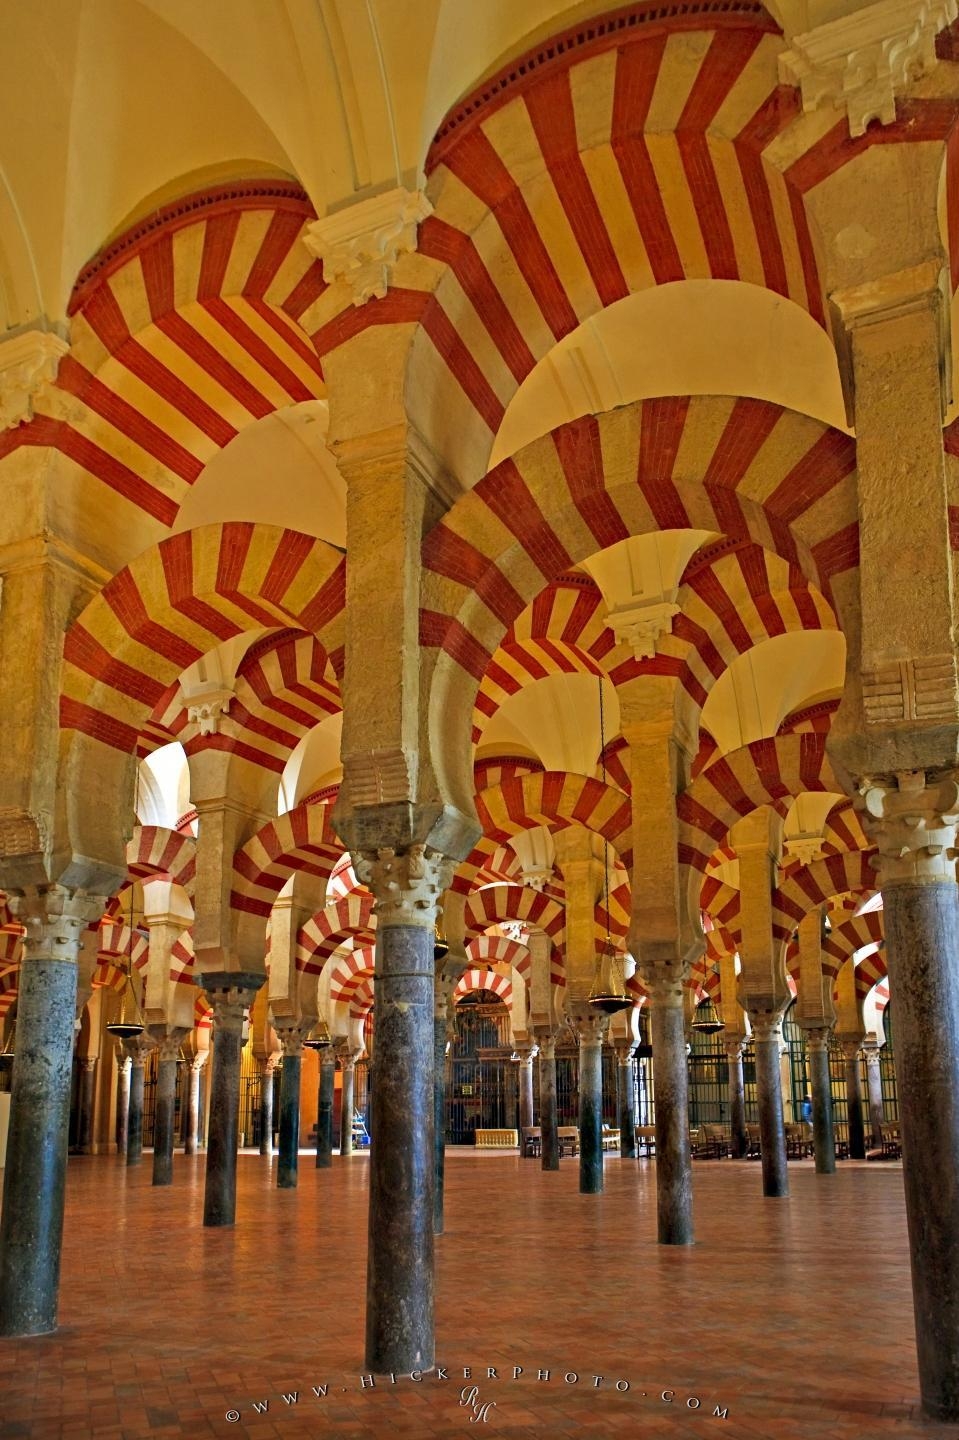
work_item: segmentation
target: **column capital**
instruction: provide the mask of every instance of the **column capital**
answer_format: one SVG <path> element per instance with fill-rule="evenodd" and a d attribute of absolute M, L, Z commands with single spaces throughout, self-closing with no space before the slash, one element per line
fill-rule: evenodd
<path fill-rule="evenodd" d="M 738 1033 L 737 1035 L 724 1038 L 723 1045 L 728 1059 L 735 1060 L 739 1058 L 743 1055 L 747 1042 L 746 1036 Z"/>
<path fill-rule="evenodd" d="M 863 1037 L 854 1035 L 839 1035 L 837 1038 L 840 1044 L 844 1058 L 847 1063 L 854 1061 L 858 1056 L 862 1045 Z"/>
<path fill-rule="evenodd" d="M 195 974 L 194 983 L 206 992 L 214 1012 L 215 1024 L 224 1031 L 241 1032 L 246 1013 L 266 979 L 265 975 L 248 972 L 213 972 Z"/>
<path fill-rule="evenodd" d="M 123 1046 L 131 1061 L 134 1068 L 142 1068 L 145 1064 L 150 1051 L 155 1047 L 156 1041 L 147 1031 L 143 1034 L 124 1040 Z"/>
<path fill-rule="evenodd" d="M 608 1032 L 610 1017 L 600 1013 L 593 1012 L 569 1017 L 569 1026 L 574 1036 L 580 1044 L 593 1045 L 602 1045 Z"/>
<path fill-rule="evenodd" d="M 557 1032 L 551 1028 L 534 1027 L 534 1033 L 537 1041 L 540 1059 L 550 1061 L 555 1059 L 555 1048 L 557 1037 Z"/>
<path fill-rule="evenodd" d="M 750 1014 L 750 1020 L 753 1030 L 755 1040 L 759 1042 L 782 1041 L 782 1024 L 783 1010 L 758 1013 L 757 1015 Z"/>
<path fill-rule="evenodd" d="M 313 1028 L 313 1021 L 297 1021 L 281 1017 L 274 1017 L 272 1022 L 282 1049 L 284 1057 L 298 1057 L 302 1055 L 305 1040 Z"/>
<path fill-rule="evenodd" d="M 354 866 L 358 879 L 373 891 L 378 926 L 418 926 L 433 930 L 441 907 L 441 895 L 451 882 L 454 860 L 420 842 L 399 853 L 391 846 L 354 854 Z"/>
<path fill-rule="evenodd" d="M 830 1041 L 831 1027 L 819 1026 L 810 1026 L 804 1025 L 800 1022 L 803 1028 L 806 1047 L 808 1054 L 817 1053 L 828 1050 Z"/>
<path fill-rule="evenodd" d="M 956 833 L 959 822 L 959 785 L 952 775 L 934 778 L 920 770 L 864 781 L 855 804 L 867 835 L 875 844 L 879 853 L 877 869 L 880 888 L 900 884 L 956 883 Z"/>
<path fill-rule="evenodd" d="M 178 1059 L 181 1045 L 183 1041 L 189 1033 L 188 1028 L 171 1027 L 164 1025 L 149 1026 L 148 1033 L 150 1038 L 158 1049 L 160 1062 Z"/>
<path fill-rule="evenodd" d="M 881 1048 L 876 1040 L 865 1039 L 862 1044 L 861 1049 L 864 1055 L 867 1067 L 879 1067 L 881 1056 Z"/>
<path fill-rule="evenodd" d="M 24 928 L 23 945 L 24 959 L 56 960 L 75 965 L 85 929 L 102 915 L 104 903 L 103 897 L 83 894 L 58 886 L 42 891 L 33 890 L 20 895 L 10 895 L 7 908 Z"/>
<path fill-rule="evenodd" d="M 514 1046 L 513 1054 L 512 1058 L 522 1066 L 531 1066 L 533 1060 L 537 1054 L 539 1049 L 539 1045 L 535 1044 L 523 1044 Z"/>

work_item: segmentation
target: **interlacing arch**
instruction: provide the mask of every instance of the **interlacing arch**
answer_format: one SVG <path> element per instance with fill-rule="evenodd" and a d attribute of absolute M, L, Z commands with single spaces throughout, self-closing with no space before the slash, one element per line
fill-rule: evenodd
<path fill-rule="evenodd" d="M 706 396 L 641 400 L 607 413 L 570 422 L 503 461 L 459 500 L 423 541 L 420 640 L 434 667 L 430 691 L 430 730 L 442 784 L 466 786 L 466 775 L 441 773 L 450 735 L 469 735 L 479 686 L 505 635 L 544 587 L 594 554 L 625 539 L 669 529 L 704 529 L 772 552 L 829 599 L 831 578 L 858 565 L 858 521 L 855 498 L 853 441 L 840 432 L 769 402 Z M 672 673 L 673 661 L 659 655 L 646 665 L 647 673 Z"/>
<path fill-rule="evenodd" d="M 467 943 L 466 952 L 474 966 L 493 968 L 498 967 L 506 967 L 507 973 L 513 969 L 529 983 L 529 977 L 531 961 L 528 947 L 520 942 L 514 941 L 502 935 L 483 934 L 473 938 Z"/>
<path fill-rule="evenodd" d="M 631 807 L 628 798 L 615 788 L 593 778 L 568 772 L 544 771 L 523 776 L 483 791 L 474 798 L 485 842 L 504 842 L 520 831 L 542 825 L 552 828 L 579 825 L 598 834 L 609 843 L 628 871 L 632 857 Z"/>
<path fill-rule="evenodd" d="M 180 673 L 222 642 L 253 629 L 296 627 L 316 635 L 335 665 L 341 659 L 345 576 L 343 556 L 323 541 L 293 531 L 244 522 L 228 522 L 174 535 L 147 551 L 109 581 L 70 628 L 65 639 L 60 716 L 62 729 L 80 732 L 130 755 L 138 744 L 141 730 Z"/>
<path fill-rule="evenodd" d="M 715 848 L 736 821 L 760 807 L 769 806 L 785 811 L 786 802 L 807 791 L 838 791 L 840 787 L 826 754 L 824 737 L 814 733 L 757 740 L 712 762 L 679 798 L 677 808 L 680 824 L 679 863 L 703 873 Z"/>
<path fill-rule="evenodd" d="M 305 973 L 319 973 L 330 956 L 347 940 L 352 939 L 355 945 L 369 946 L 375 942 L 374 898 L 370 893 L 358 890 L 328 905 L 308 920 L 298 931 L 296 961 L 297 969 Z"/>
<path fill-rule="evenodd" d="M 310 335 L 325 286 L 321 267 L 304 246 L 301 233 L 316 216 L 303 192 L 294 183 L 252 181 L 201 192 L 169 205 L 112 242 L 80 274 L 69 308 L 71 352 L 61 360 L 55 387 L 39 401 L 33 422 L 0 435 L 0 457 L 19 444 L 51 446 L 132 505 L 168 527 L 175 523 L 180 505 L 207 462 L 247 424 L 274 411 L 324 394 L 322 367 Z"/>
<path fill-rule="evenodd" d="M 857 916 L 834 928 L 822 945 L 822 968 L 836 977 L 843 964 L 860 950 L 870 945 L 882 945 L 884 941 L 884 921 L 882 909 Z"/>
<path fill-rule="evenodd" d="M 128 963 L 132 971 L 145 969 L 149 956 L 149 945 L 148 938 L 135 929 L 131 934 L 130 928 L 121 921 L 105 917 L 99 924 L 99 939 L 96 963 L 91 980 L 92 988 L 107 988 L 121 993 L 126 983 L 126 967 Z"/>
<path fill-rule="evenodd" d="M 830 855 L 801 868 L 781 880 L 773 895 L 773 934 L 779 941 L 788 941 L 803 918 L 811 909 L 828 902 L 835 896 L 850 892 L 864 895 L 876 889 L 875 852 L 856 851 Z"/>
<path fill-rule="evenodd" d="M 374 976 L 374 951 L 372 946 L 367 945 L 352 949 L 341 949 L 332 962 L 329 995 L 331 1004 L 345 1003 L 350 1005 L 361 982 Z"/>
<path fill-rule="evenodd" d="M 333 870 L 343 856 L 343 846 L 332 827 L 329 805 L 302 803 L 291 810 L 264 825 L 233 857 L 234 883 L 230 900 L 232 910 L 268 917 L 280 890 L 292 873 L 301 872 L 317 877 L 328 883 Z"/>
<path fill-rule="evenodd" d="M 181 886 L 188 895 L 192 895 L 196 864 L 196 841 L 192 836 L 157 825 L 137 825 L 127 848 L 127 865 L 129 874 L 139 879 L 162 878 Z"/>
<path fill-rule="evenodd" d="M 512 1003 L 513 987 L 509 979 L 493 970 L 485 967 L 473 966 L 464 972 L 454 988 L 452 997 L 454 1004 L 468 994 L 478 991 L 488 991 L 504 1002 L 507 1008 L 511 1010 Z"/>
<path fill-rule="evenodd" d="M 861 958 L 856 964 L 855 975 L 857 999 L 862 1003 L 876 986 L 880 987 L 876 997 L 877 1009 L 883 1010 L 889 999 L 888 988 L 882 983 L 887 980 L 888 973 L 885 948 L 881 948 Z"/>
<path fill-rule="evenodd" d="M 826 818 L 823 835 L 823 848 L 826 853 L 840 853 L 852 851 L 869 851 L 874 849 L 873 843 L 864 833 L 860 819 L 851 799 L 847 797 L 837 802 Z"/>

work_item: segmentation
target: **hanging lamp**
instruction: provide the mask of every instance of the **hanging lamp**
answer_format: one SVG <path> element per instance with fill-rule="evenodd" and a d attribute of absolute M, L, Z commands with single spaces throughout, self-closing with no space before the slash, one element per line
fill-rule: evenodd
<path fill-rule="evenodd" d="M 588 997 L 588 1003 L 591 1008 L 607 1015 L 612 1015 L 632 1006 L 633 1000 L 626 990 L 622 954 L 616 950 L 611 940 L 609 924 L 609 876 L 608 841 L 604 835 L 603 846 L 604 874 L 604 899 L 606 931 L 604 949 L 598 959 L 593 985 Z M 600 749 L 601 775 L 604 788 L 607 782 L 605 754 L 605 720 L 602 675 L 598 676 L 599 692 Z"/>
<path fill-rule="evenodd" d="M 332 1045 L 332 1039 L 325 1021 L 320 1020 L 315 1026 L 312 1035 L 303 1041 L 304 1047 L 316 1051 L 327 1049 Z"/>
<path fill-rule="evenodd" d="M 718 1011 L 711 996 L 705 987 L 710 975 L 718 973 L 718 964 L 714 961 L 706 968 L 702 986 L 706 998 L 697 1007 L 694 1018 L 691 1023 L 691 1029 L 703 1034 L 714 1034 L 725 1029 L 725 1024 Z"/>

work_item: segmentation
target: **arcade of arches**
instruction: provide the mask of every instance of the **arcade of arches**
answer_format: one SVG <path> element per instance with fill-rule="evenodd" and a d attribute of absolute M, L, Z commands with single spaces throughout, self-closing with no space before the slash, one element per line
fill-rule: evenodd
<path fill-rule="evenodd" d="M 959 706 L 953 552 L 959 545 L 959 434 L 952 380 L 959 259 L 959 26 L 951 0 L 718 0 L 609 7 L 558 0 L 249 0 L 5 0 L 0 15 L 11 64 L 0 97 L 0 1048 L 9 1119 L 0 1234 L 0 1334 L 13 1339 L 56 1330 L 62 1229 L 78 1152 L 141 1156 L 145 1091 L 154 1185 L 176 1185 L 175 1143 L 205 1151 L 203 1224 L 234 1225 L 238 1146 L 279 1144 L 276 1183 L 296 1188 L 300 1142 L 330 1165 L 335 1108 L 344 1150 L 367 1121 L 369 1231 L 364 1368 L 380 1375 L 435 1365 L 433 1262 L 443 1242 L 444 1144 L 480 1129 L 536 1129 L 534 1177 L 559 1165 L 557 1124 L 576 1123 L 580 1190 L 603 1206 L 604 1122 L 650 1180 L 650 1222 L 662 1247 L 692 1246 L 698 1217 L 690 1138 L 761 1158 L 748 1172 L 766 1208 L 789 1203 L 788 1146 L 808 1149 L 819 1195 L 840 1182 L 835 1156 L 899 1147 L 904 1190 L 922 1409 L 931 1420 L 959 1421 L 959 891 Z M 486 1104 L 461 1066 L 496 1077 L 501 1099 Z M 120 1043 L 107 1028 L 121 1014 L 143 1026 Z M 612 1016 L 590 1002 L 600 989 L 624 1001 Z"/>

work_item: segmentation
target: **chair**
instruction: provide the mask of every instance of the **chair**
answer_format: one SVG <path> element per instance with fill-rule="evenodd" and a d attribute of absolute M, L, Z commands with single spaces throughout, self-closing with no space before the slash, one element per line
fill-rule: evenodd
<path fill-rule="evenodd" d="M 642 1148 L 645 1154 L 650 1156 L 655 1154 L 655 1127 L 651 1126 L 641 1126 L 636 1128 L 636 1135 L 637 1149 Z"/>
<path fill-rule="evenodd" d="M 542 1132 L 541 1127 L 524 1127 L 522 1131 L 522 1153 L 524 1158 L 534 1158 L 541 1156 L 542 1144 Z"/>
<path fill-rule="evenodd" d="M 578 1127 L 572 1126 L 558 1127 L 557 1133 L 559 1145 L 559 1151 L 561 1158 L 565 1155 L 573 1157 L 578 1156 L 580 1148 Z"/>

